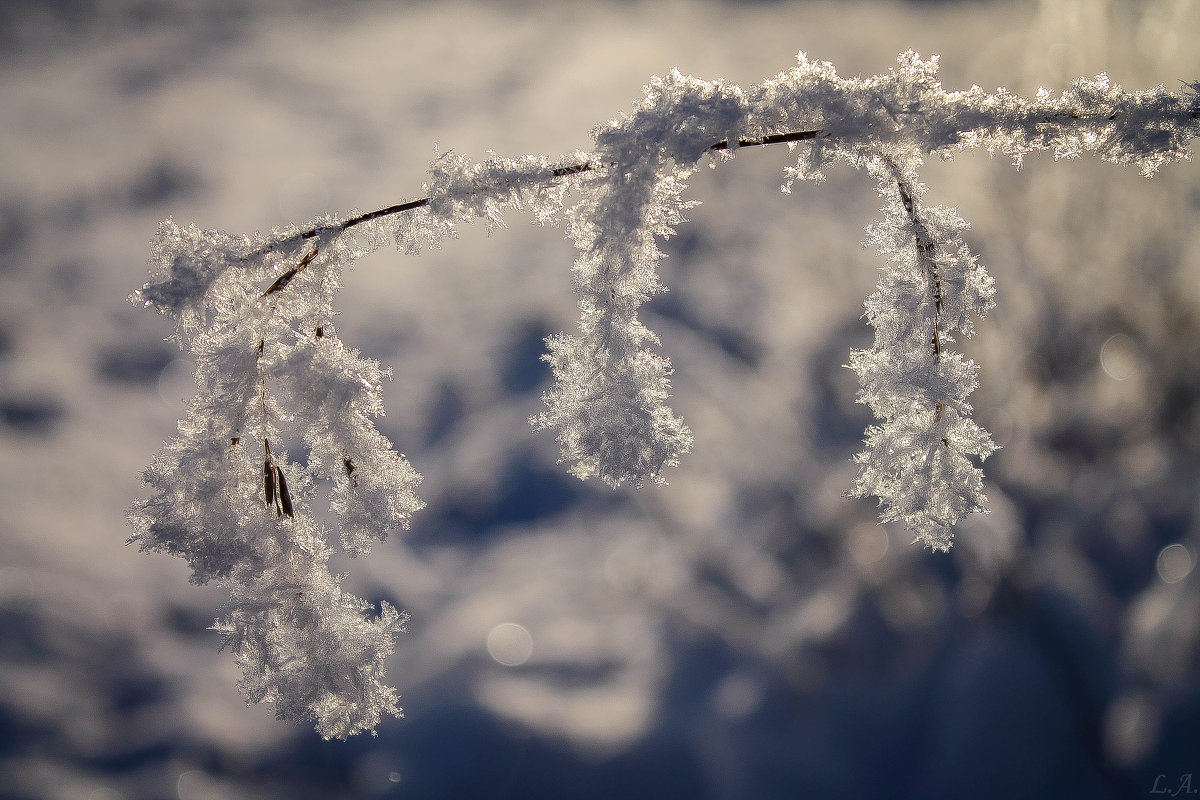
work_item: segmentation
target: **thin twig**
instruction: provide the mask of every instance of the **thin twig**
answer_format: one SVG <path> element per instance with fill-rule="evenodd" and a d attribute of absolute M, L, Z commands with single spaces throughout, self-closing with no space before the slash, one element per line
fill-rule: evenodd
<path fill-rule="evenodd" d="M 283 290 L 299 272 L 303 271 L 313 260 L 319 252 L 319 244 L 313 246 L 312 250 L 302 259 L 297 266 L 290 269 L 279 276 L 271 286 L 260 295 L 260 299 L 267 297 L 269 295 Z"/>
<path fill-rule="evenodd" d="M 368 212 L 350 218 L 335 226 L 324 226 L 307 230 L 297 235 L 300 240 L 309 240 L 315 238 L 328 231 L 335 230 L 340 233 L 358 225 L 383 217 L 414 210 L 428 205 L 431 201 L 431 197 L 424 197 Z M 743 148 L 797 142 L 814 139 L 827 134 L 824 130 L 810 130 L 767 135 L 754 139 L 738 138 L 737 148 Z M 555 168 L 550 175 L 555 178 L 560 178 L 596 170 L 604 166 L 591 161 L 587 161 L 577 164 Z M 706 150 L 713 151 L 723 151 L 731 148 L 728 139 L 711 144 Z"/>
<path fill-rule="evenodd" d="M 817 138 L 830 136 L 830 134 L 820 129 L 767 135 L 756 139 L 738 139 L 739 148 L 798 142 Z M 729 144 L 726 139 L 709 146 L 708 150 L 724 150 L 729 149 Z"/>
<path fill-rule="evenodd" d="M 429 196 L 415 200 L 409 201 L 359 215 L 346 220 L 337 226 L 329 226 L 307 230 L 299 235 L 300 238 L 306 240 L 314 238 L 326 230 L 335 229 L 341 232 L 360 224 L 382 217 L 406 212 L 429 205 L 430 200 Z"/>
<path fill-rule="evenodd" d="M 933 331 L 930 343 L 935 360 L 940 360 L 942 352 L 941 333 L 941 317 L 943 309 L 943 290 L 937 262 L 934 256 L 935 243 L 924 221 L 921 217 L 911 190 L 895 162 L 889 157 L 884 156 L 885 160 L 894 176 L 902 204 L 909 218 L 919 259 L 925 269 L 934 303 Z"/>

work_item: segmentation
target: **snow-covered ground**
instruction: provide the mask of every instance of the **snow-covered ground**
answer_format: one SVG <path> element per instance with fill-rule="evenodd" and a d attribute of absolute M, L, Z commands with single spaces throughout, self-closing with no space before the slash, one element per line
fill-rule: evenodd
<path fill-rule="evenodd" d="M 826 183 L 779 194 L 786 149 L 750 151 L 692 181 L 693 219 L 667 244 L 666 293 L 646 316 L 676 368 L 674 405 L 696 433 L 697 446 L 664 488 L 612 491 L 562 474 L 553 437 L 528 430 L 547 380 L 541 338 L 574 325 L 570 243 L 518 216 L 491 237 L 476 229 L 417 259 L 382 250 L 359 262 L 343 294 L 340 335 L 395 371 L 382 428 L 426 476 L 413 531 L 340 568 L 356 593 L 407 609 L 412 619 L 389 666 L 407 715 L 349 743 L 327 743 L 237 696 L 237 671 L 207 627 L 221 611 L 222 589 L 188 585 L 185 565 L 126 546 L 125 510 L 142 489 L 137 475 L 173 430 L 190 388 L 190 366 L 167 341 L 168 322 L 125 299 L 144 281 L 149 242 L 161 218 L 240 233 L 417 196 L 436 147 L 472 155 L 586 151 L 591 128 L 628 108 L 649 76 L 671 69 L 748 85 L 789 66 L 800 49 L 848 74 L 885 71 L 903 49 L 941 54 L 944 83 L 1031 92 L 1102 71 L 1129 88 L 1200 79 L 1200 7 L 1188 1 L 1019 3 L 661 2 L 153 3 L 6 4 L 0 12 L 0 734 L 0 798 L 571 797 L 721 798 L 1138 797 L 1200 773 L 1200 575 L 1190 567 L 1200 555 L 1200 164 L 1172 165 L 1150 182 L 1113 167 L 1031 158 L 1021 171 L 972 153 L 925 169 L 933 200 L 957 205 L 998 285 L 998 309 L 963 348 L 982 365 L 976 417 L 1005 448 L 985 464 L 993 513 L 965 524 L 949 556 L 922 552 L 903 531 L 877 526 L 872 503 L 842 499 L 866 424 L 846 357 L 871 336 L 860 314 L 878 265 L 859 244 L 878 203 L 869 178 L 839 166 Z"/>

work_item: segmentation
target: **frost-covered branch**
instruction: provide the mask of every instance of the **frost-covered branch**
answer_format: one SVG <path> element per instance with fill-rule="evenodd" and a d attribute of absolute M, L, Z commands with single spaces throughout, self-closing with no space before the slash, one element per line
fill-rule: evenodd
<path fill-rule="evenodd" d="M 372 222 L 378 219 L 411 211 L 427 206 L 431 201 L 431 197 L 427 196 L 353 216 L 335 225 L 310 228 L 295 235 L 300 239 L 305 240 L 316 238 L 328 230 L 335 229 L 339 232 L 344 232 L 356 226 Z M 810 130 L 767 135 L 752 139 L 748 138 L 739 138 L 732 147 L 728 140 L 722 140 L 712 143 L 707 149 L 714 152 L 778 144 L 795 143 L 816 138 L 824 133 L 819 130 Z M 602 168 L 595 162 L 586 160 L 581 162 L 552 167 L 549 171 L 551 178 L 562 178 Z"/>
<path fill-rule="evenodd" d="M 233 236 L 166 221 L 160 227 L 151 262 L 151 280 L 132 298 L 173 318 L 178 345 L 196 357 L 198 392 L 176 434 L 144 473 L 154 495 L 131 508 L 132 543 L 187 559 L 195 583 L 217 580 L 231 588 L 232 609 L 216 626 L 244 672 L 242 686 L 248 700 L 273 702 L 281 718 L 310 718 L 326 738 L 374 729 L 384 714 L 399 714 L 395 692 L 383 682 L 383 663 L 405 616 L 384 603 L 379 611 L 343 590 L 328 568 L 329 540 L 309 501 L 319 480 L 332 484 L 328 500 L 344 551 L 359 556 L 409 521 L 422 504 L 415 492 L 421 477 L 373 424 L 382 411 L 383 368 L 339 340 L 332 306 L 344 269 L 369 250 L 391 243 L 410 254 L 436 245 L 463 223 L 481 218 L 492 231 L 508 210 L 526 210 L 539 223 L 561 223 L 579 251 L 571 274 L 581 312 L 577 332 L 547 339 L 553 379 L 533 426 L 555 431 L 569 470 L 580 478 L 597 477 L 610 485 L 656 483 L 693 446 L 692 432 L 669 406 L 671 364 L 639 317 L 640 306 L 665 288 L 657 273 L 659 242 L 684 221 L 686 180 L 704 159 L 727 161 L 741 148 L 784 143 L 798 151 L 785 180 L 818 180 L 839 159 L 874 176 L 884 202 L 883 219 L 868 229 L 868 241 L 887 260 L 877 290 L 866 303 L 876 342 L 849 357 L 861 380 L 860 398 L 881 420 L 868 430 L 852 495 L 878 497 L 884 520 L 901 520 L 927 546 L 948 549 L 957 520 L 986 507 L 978 463 L 996 449 L 987 433 L 971 420 L 967 398 L 977 385 L 976 366 L 948 347 L 993 305 L 993 283 L 962 240 L 966 225 L 952 209 L 925 205 L 918 173 L 925 157 L 976 147 L 1020 162 L 1026 153 L 1046 150 L 1063 159 L 1090 153 L 1149 175 L 1171 160 L 1189 157 L 1188 143 L 1200 129 L 1200 83 L 1177 95 L 1161 87 L 1129 93 L 1102 76 L 1080 79 L 1058 95 L 1042 89 L 1032 98 L 982 90 L 948 91 L 937 81 L 937 61 L 907 52 L 889 72 L 864 78 L 840 78 L 831 64 L 799 58 L 796 66 L 749 89 L 672 73 L 652 80 L 632 111 L 597 129 L 595 151 L 558 158 L 440 155 L 419 200 L 253 236 Z M 308 447 L 305 461 L 289 460 L 287 446 L 296 440 Z"/>
<path fill-rule="evenodd" d="M 885 199 L 884 218 L 867 231 L 869 240 L 888 261 L 877 290 L 866 303 L 868 321 L 877 330 L 873 348 L 851 352 L 850 365 L 859 375 L 862 387 L 858 397 L 884 422 L 867 430 L 866 449 L 855 458 L 861 470 L 852 492 L 855 496 L 880 498 L 883 521 L 902 520 L 918 539 L 938 551 L 950 548 L 953 525 L 968 513 L 985 510 L 981 471 L 970 458 L 984 459 L 996 449 L 988 434 L 971 420 L 967 398 L 977 386 L 976 364 L 946 349 L 956 331 L 971 335 L 973 317 L 983 317 L 994 304 L 994 282 L 968 249 L 960 234 L 967 226 L 952 209 L 920 205 L 921 187 L 886 155 L 868 165 L 879 180 L 879 192 Z"/>

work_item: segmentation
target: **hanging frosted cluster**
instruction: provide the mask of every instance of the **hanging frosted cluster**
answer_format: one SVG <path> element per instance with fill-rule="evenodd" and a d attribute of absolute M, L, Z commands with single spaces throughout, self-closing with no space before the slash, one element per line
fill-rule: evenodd
<path fill-rule="evenodd" d="M 1051 150 L 1057 158 L 1075 158 L 1088 151 L 1108 161 L 1134 166 L 1146 177 L 1171 160 L 1190 156 L 1186 145 L 1197 130 L 1197 86 L 1183 98 L 1161 88 L 1127 93 L 1103 75 L 1078 80 L 1058 96 L 1044 89 L 1028 100 L 1001 89 L 991 94 L 976 86 L 961 92 L 946 91 L 937 79 L 937 57 L 924 61 L 911 51 L 900 55 L 897 67 L 884 75 L 842 79 L 828 62 L 811 62 L 801 53 L 795 68 L 761 84 L 751 94 L 759 130 L 811 129 L 820 131 L 803 145 L 796 165 L 787 170 L 787 181 L 824 179 L 824 171 L 840 159 L 873 175 L 884 203 L 882 219 L 867 228 L 867 242 L 885 259 L 878 288 L 866 303 L 866 318 L 876 331 L 872 348 L 851 352 L 849 365 L 860 377 L 859 401 L 869 406 L 880 421 L 866 431 L 864 450 L 854 457 L 860 471 L 849 495 L 879 499 L 882 522 L 902 521 L 918 541 L 936 550 L 950 549 L 954 525 L 969 513 L 987 510 L 979 464 L 996 450 L 989 434 L 972 420 L 968 397 L 978 385 L 976 365 L 950 349 L 956 334 L 972 335 L 974 318 L 983 317 L 994 305 L 994 284 L 961 237 L 968 225 L 951 209 L 924 205 L 917 173 L 925 157 L 973 147 L 1008 156 L 1019 166 L 1025 153 Z"/>
<path fill-rule="evenodd" d="M 591 172 L 580 185 L 585 197 L 568 213 L 569 232 L 581 252 L 573 268 L 581 315 L 578 336 L 561 334 L 547 340 L 554 384 L 543 398 L 549 409 L 531 420 L 537 429 L 555 428 L 569 472 L 583 479 L 596 476 L 614 488 L 626 481 L 666 483 L 660 474 L 691 448 L 694 436 L 668 406 L 670 362 L 652 349 L 661 343 L 638 319 L 638 308 L 664 289 L 655 269 L 663 255 L 656 240 L 673 234 L 688 204 L 682 197 L 686 177 L 716 140 L 736 139 L 747 111 L 741 91 L 718 82 L 704 82 L 675 72 L 652 81 L 634 112 L 598 130 L 597 150 L 592 159 L 608 168 Z"/>
<path fill-rule="evenodd" d="M 1089 152 L 1147 174 L 1188 153 L 1187 143 L 1198 131 L 1200 84 L 1181 96 L 1158 88 L 1128 93 L 1102 76 L 1077 81 L 1057 96 L 1043 90 L 1030 100 L 1002 90 L 945 91 L 937 80 L 937 61 L 908 52 L 886 74 L 842 79 L 830 64 L 799 57 L 797 66 L 749 89 L 672 73 L 652 80 L 631 112 L 597 129 L 595 152 L 476 161 L 451 153 L 435 159 L 424 198 L 386 209 L 261 236 L 234 236 L 163 222 L 154 246 L 150 280 L 133 298 L 172 318 L 178 345 L 196 358 L 197 393 L 177 432 L 143 475 L 154 495 L 133 505 L 131 542 L 186 559 L 196 583 L 218 580 L 232 591 L 231 609 L 215 626 L 243 671 L 242 690 L 250 702 L 271 702 L 282 719 L 310 719 L 327 739 L 374 729 L 385 714 L 400 715 L 395 691 L 385 683 L 383 664 L 406 617 L 384 602 L 379 609 L 343 590 L 328 568 L 330 534 L 312 512 L 315 487 L 326 486 L 342 549 L 356 557 L 407 524 L 422 504 L 415 492 L 421 477 L 373 424 L 383 412 L 384 369 L 338 339 L 332 306 L 344 269 L 367 251 L 390 242 L 410 254 L 438 243 L 463 222 L 479 218 L 496 230 L 508 209 L 526 209 L 538 223 L 563 223 L 579 251 L 572 275 L 581 314 L 577 332 L 547 338 L 553 380 L 533 427 L 555 430 L 569 472 L 612 485 L 658 483 L 692 446 L 693 434 L 668 405 L 671 366 L 637 312 L 664 287 L 657 273 L 659 242 L 685 220 L 684 181 L 704 158 L 725 159 L 740 147 L 786 142 L 799 149 L 786 181 L 819 179 L 839 159 L 874 176 L 884 201 L 883 218 L 868 229 L 868 242 L 886 259 L 877 291 L 867 300 L 867 321 L 876 329 L 873 347 L 849 354 L 861 383 L 860 399 L 880 418 L 867 432 L 852 495 L 878 497 L 883 521 L 900 520 L 927 546 L 947 549 L 957 520 L 986 507 L 979 464 L 996 446 L 972 419 L 968 397 L 977 385 L 976 367 L 949 346 L 993 305 L 993 284 L 961 238 L 966 225 L 951 209 L 925 205 L 917 174 L 925 156 L 973 147 L 1019 160 L 1035 149 L 1070 158 Z"/>
<path fill-rule="evenodd" d="M 478 217 L 499 226 L 505 206 L 533 207 L 547 221 L 561 203 L 565 175 L 545 158 L 493 159 L 479 166 L 448 153 L 433 163 L 428 199 L 397 214 L 319 219 L 307 230 L 275 230 L 270 236 L 236 237 L 165 221 L 160 227 L 151 260 L 151 280 L 131 298 L 161 311 L 175 321 L 177 344 L 196 358 L 197 392 L 177 433 L 143 475 L 155 495 L 130 509 L 134 541 L 143 549 L 184 557 L 197 584 L 216 580 L 230 587 L 230 612 L 214 625 L 243 671 L 241 687 L 249 702 L 271 702 L 282 719 L 312 719 L 322 736 L 341 738 L 376 727 L 384 714 L 400 715 L 395 691 L 384 682 L 383 664 L 406 617 L 385 602 L 376 614 L 370 603 L 343 591 L 327 565 L 331 554 L 327 534 L 308 501 L 319 482 L 329 486 L 328 506 L 336 517 L 341 548 L 352 556 L 364 555 L 393 531 L 405 528 L 422 503 L 414 492 L 422 477 L 373 424 L 383 413 L 382 390 L 386 372 L 340 340 L 333 322 L 333 303 L 344 270 L 367 251 L 391 241 L 410 254 L 438 243 L 461 221 Z M 289 459 L 289 446 L 307 450 L 303 461 Z"/>
<path fill-rule="evenodd" d="M 317 479 L 331 482 L 330 505 L 339 518 L 342 547 L 352 555 L 364 554 L 393 529 L 406 526 L 421 503 L 413 492 L 421 477 L 376 429 L 372 420 L 382 413 L 382 369 L 339 341 L 332 320 L 332 302 L 344 264 L 360 253 L 354 242 L 330 228 L 309 240 L 281 231 L 269 240 L 237 239 L 168 222 L 161 225 L 152 263 L 153 279 L 136 297 L 175 318 L 178 344 L 197 358 L 197 392 L 176 435 L 145 472 L 145 481 L 158 494 L 135 505 L 130 515 L 140 547 L 180 556 L 189 562 L 195 584 L 216 579 L 231 586 L 232 602 L 228 615 L 215 626 L 245 673 L 241 685 L 248 699 L 272 701 L 283 718 L 312 718 L 322 735 L 342 737 L 377 725 L 383 713 L 398 713 L 395 692 L 383 682 L 383 663 L 405 618 L 387 603 L 372 617 L 368 603 L 343 591 L 327 566 L 330 548 L 307 500 Z M 288 460 L 287 446 L 299 441 L 308 447 L 306 463 Z"/>
<path fill-rule="evenodd" d="M 902 520 L 918 539 L 937 551 L 950 548 L 953 525 L 969 513 L 986 510 L 981 471 L 971 459 L 983 460 L 996 449 L 987 432 L 973 422 L 967 398 L 977 386 L 977 365 L 949 349 L 956 332 L 971 335 L 974 317 L 983 317 L 994 304 L 994 284 L 960 237 L 967 225 L 950 208 L 921 206 L 921 187 L 885 157 L 869 165 L 879 180 L 879 192 L 885 199 L 884 218 L 868 229 L 868 241 L 888 260 L 876 291 L 866 302 L 867 321 L 876 329 L 872 348 L 852 351 L 849 365 L 860 375 L 859 401 L 868 405 L 882 423 L 867 430 L 866 449 L 855 458 L 861 470 L 852 492 L 855 496 L 879 498 L 883 521 Z"/>

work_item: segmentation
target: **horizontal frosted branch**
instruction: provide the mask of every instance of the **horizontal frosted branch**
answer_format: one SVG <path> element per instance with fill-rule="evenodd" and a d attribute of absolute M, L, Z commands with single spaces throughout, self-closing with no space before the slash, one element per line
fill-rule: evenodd
<path fill-rule="evenodd" d="M 817 163 L 829 163 L 834 148 L 850 152 L 860 148 L 879 149 L 882 144 L 903 145 L 925 155 L 953 150 L 977 148 L 1011 157 L 1018 165 L 1024 154 L 1047 150 L 1062 159 L 1092 153 L 1115 163 L 1135 165 L 1147 177 L 1172 160 L 1191 157 L 1186 144 L 1200 131 L 1200 83 L 1192 83 L 1184 94 L 1171 93 L 1163 86 L 1132 92 L 1111 83 L 1106 74 L 1078 79 L 1057 95 L 1043 88 L 1032 98 L 1022 98 L 1001 87 L 991 93 L 977 86 L 963 91 L 947 91 L 936 78 L 938 57 L 923 61 L 912 50 L 900 55 L 897 69 L 869 78 L 841 78 L 832 64 L 799 56 L 797 66 L 755 86 L 746 93 L 749 109 L 746 134 L 712 141 L 703 150 L 716 153 L 779 144 L 816 143 Z M 600 158 L 581 155 L 562 159 L 527 174 L 502 178 L 481 169 L 473 191 L 485 194 L 515 178 L 524 185 L 539 184 L 614 166 Z M 424 208 L 437 199 L 432 194 L 291 234 L 279 246 L 349 229 L 375 220 Z"/>

